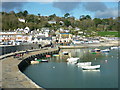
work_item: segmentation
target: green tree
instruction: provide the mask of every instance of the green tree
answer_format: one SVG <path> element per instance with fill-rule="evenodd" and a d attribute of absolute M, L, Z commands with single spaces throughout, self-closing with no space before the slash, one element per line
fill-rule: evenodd
<path fill-rule="evenodd" d="M 23 12 L 21 11 L 17 13 L 16 16 L 19 17 L 23 17 Z"/>
<path fill-rule="evenodd" d="M 64 20 L 64 25 L 68 27 L 71 25 L 71 22 L 67 20 Z"/>
<path fill-rule="evenodd" d="M 94 18 L 93 20 L 96 27 L 103 22 L 102 21 L 102 20 L 98 18 Z"/>
<path fill-rule="evenodd" d="M 70 15 L 71 14 L 68 13 L 64 14 L 64 18 L 68 18 Z"/>
<path fill-rule="evenodd" d="M 56 14 L 52 14 L 54 15 L 50 15 L 48 19 L 49 20 L 53 20 L 56 16 Z"/>
<path fill-rule="evenodd" d="M 28 11 L 26 9 L 23 13 L 23 15 L 25 18 L 28 14 Z"/>
<path fill-rule="evenodd" d="M 86 19 L 91 19 L 90 15 L 86 15 Z"/>
<path fill-rule="evenodd" d="M 85 15 L 81 15 L 80 18 L 81 21 L 87 19 L 91 19 L 90 15 L 86 15 L 85 17 Z"/>

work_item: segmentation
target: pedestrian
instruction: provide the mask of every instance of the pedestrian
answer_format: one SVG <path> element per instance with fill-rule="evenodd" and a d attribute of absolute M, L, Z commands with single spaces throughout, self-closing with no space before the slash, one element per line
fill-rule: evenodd
<path fill-rule="evenodd" d="M 26 54 L 28 54 L 28 50 L 26 50 Z"/>
<path fill-rule="evenodd" d="M 22 58 L 24 54 L 25 53 L 22 53 Z"/>
<path fill-rule="evenodd" d="M 17 54 L 15 52 L 14 57 L 15 59 Z"/>

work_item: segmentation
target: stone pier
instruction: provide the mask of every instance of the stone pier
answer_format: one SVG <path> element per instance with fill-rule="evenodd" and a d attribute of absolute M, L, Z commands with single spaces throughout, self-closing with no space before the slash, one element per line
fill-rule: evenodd
<path fill-rule="evenodd" d="M 12 56 L 7 57 L 0 60 L 0 61 L 2 64 L 0 65 L 2 68 L 1 67 L 2 71 L 0 74 L 2 74 L 2 81 L 0 81 L 1 87 L 2 88 L 40 88 L 42 90 L 43 88 L 39 86 L 25 75 L 19 70 L 18 65 L 25 59 L 30 57 L 34 55 L 34 56 L 39 54 L 53 52 L 58 51 L 58 49 L 48 48 L 50 49 L 42 49 L 28 53 L 29 54 L 24 54 L 24 57 L 23 55 L 22 60 L 20 60 L 17 58 L 15 58 Z"/>

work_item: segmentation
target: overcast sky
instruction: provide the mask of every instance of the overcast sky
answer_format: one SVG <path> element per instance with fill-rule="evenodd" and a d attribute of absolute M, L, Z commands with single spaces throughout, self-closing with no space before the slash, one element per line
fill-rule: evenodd
<path fill-rule="evenodd" d="M 75 17 L 78 18 L 82 15 L 89 15 L 93 18 L 104 18 L 117 17 L 118 15 L 118 2 L 107 2 L 109 1 L 103 2 L 98 2 L 99 0 L 95 2 L 51 2 L 54 0 L 49 0 L 49 2 L 29 2 L 25 0 L 23 0 L 27 2 L 3 2 L 2 5 L 2 10 L 5 11 L 10 12 L 8 11 L 13 11 L 17 12 L 27 10 L 29 14 L 33 14 L 37 15 L 39 13 L 43 16 L 48 16 L 54 14 L 58 15 L 56 16 L 62 16 L 60 17 L 64 16 L 65 13 L 70 13 L 70 15 Z M 58 0 L 56 1 L 60 1 L 62 0 Z M 70 1 L 72 0 L 68 0 Z M 74 0 L 76 1 L 78 0 Z"/>

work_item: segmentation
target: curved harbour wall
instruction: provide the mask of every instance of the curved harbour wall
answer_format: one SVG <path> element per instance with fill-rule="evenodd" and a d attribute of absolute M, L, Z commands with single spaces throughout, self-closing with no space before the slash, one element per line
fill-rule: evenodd
<path fill-rule="evenodd" d="M 47 49 L 41 49 L 37 51 L 34 51 L 24 55 L 22 58 L 25 58 L 22 61 L 17 58 L 15 58 L 12 56 L 5 58 L 4 58 L 1 60 L 0 61 L 2 61 L 2 88 L 39 88 L 44 89 L 36 84 L 25 75 L 21 72 L 30 64 L 30 61 L 34 59 L 36 57 L 42 58 L 43 57 L 47 54 L 52 54 L 57 53 L 60 51 L 56 48 L 57 49 L 51 48 Z"/>
<path fill-rule="evenodd" d="M 30 61 L 34 60 L 36 58 L 42 58 L 46 56 L 47 55 L 57 54 L 59 51 L 60 50 L 57 50 L 53 51 L 47 51 L 49 52 L 44 51 L 46 52 L 42 51 L 38 54 L 34 55 L 30 55 L 32 56 L 26 58 L 20 62 L 18 66 L 19 70 L 23 72 L 24 69 L 29 65 L 30 65 Z"/>

